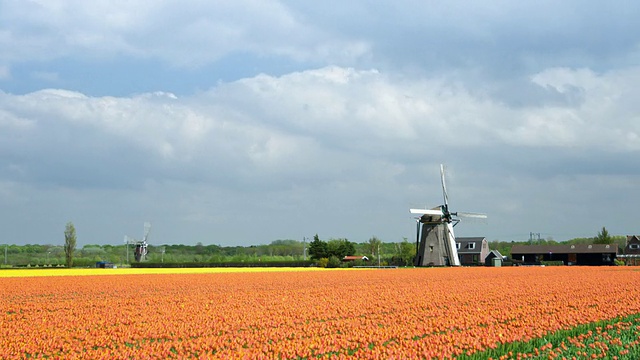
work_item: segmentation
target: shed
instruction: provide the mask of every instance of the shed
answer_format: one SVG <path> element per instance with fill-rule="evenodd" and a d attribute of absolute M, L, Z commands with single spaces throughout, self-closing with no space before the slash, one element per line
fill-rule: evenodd
<path fill-rule="evenodd" d="M 504 258 L 498 250 L 491 250 L 484 260 L 485 264 L 485 266 L 501 266 Z M 498 264 L 500 265 L 496 265 L 496 262 L 500 263 Z"/>
<path fill-rule="evenodd" d="M 96 262 L 96 268 L 113 268 L 115 267 L 113 263 L 105 261 L 98 261 L 100 262 Z"/>

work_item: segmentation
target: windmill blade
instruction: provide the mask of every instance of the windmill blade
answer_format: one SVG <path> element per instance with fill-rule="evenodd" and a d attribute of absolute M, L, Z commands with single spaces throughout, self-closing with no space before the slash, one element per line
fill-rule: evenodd
<path fill-rule="evenodd" d="M 482 213 L 463 212 L 457 212 L 456 215 L 460 217 L 474 218 L 485 219 L 487 218 L 487 215 Z"/>
<path fill-rule="evenodd" d="M 143 241 L 145 242 L 147 241 L 151 226 L 150 222 L 145 222 L 144 225 L 144 232 Z"/>
<path fill-rule="evenodd" d="M 443 193 L 444 203 L 445 207 L 448 208 L 448 196 L 446 188 L 445 180 L 444 165 L 440 163 L 440 167 L 441 181 Z"/>
<path fill-rule="evenodd" d="M 433 215 L 442 216 L 443 214 L 442 210 L 440 209 L 410 209 L 410 213 L 412 214 L 429 215 Z"/>

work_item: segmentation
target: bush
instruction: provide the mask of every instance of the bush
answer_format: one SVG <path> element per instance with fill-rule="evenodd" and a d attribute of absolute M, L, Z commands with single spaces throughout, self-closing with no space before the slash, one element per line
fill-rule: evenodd
<path fill-rule="evenodd" d="M 335 256 L 330 256 L 332 257 L 329 257 L 326 267 L 329 268 L 336 268 L 340 267 L 341 263 L 340 259 L 339 258 Z"/>
<path fill-rule="evenodd" d="M 322 258 L 318 260 L 317 265 L 317 266 L 322 268 L 326 268 L 329 260 L 328 258 Z"/>
<path fill-rule="evenodd" d="M 374 265 L 369 261 L 367 261 L 359 259 L 357 260 L 348 262 L 343 265 L 346 265 L 344 266 L 349 268 L 357 266 L 361 267 L 364 266 L 369 266 Z"/>

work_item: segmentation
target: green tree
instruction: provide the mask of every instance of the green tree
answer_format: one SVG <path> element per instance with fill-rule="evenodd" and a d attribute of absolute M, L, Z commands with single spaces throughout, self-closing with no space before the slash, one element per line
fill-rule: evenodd
<path fill-rule="evenodd" d="M 73 265 L 73 257 L 77 241 L 76 236 L 76 231 L 74 226 L 72 222 L 67 222 L 64 233 L 65 237 L 65 244 L 64 246 L 66 265 L 70 269 Z"/>
<path fill-rule="evenodd" d="M 416 254 L 416 250 L 414 244 L 408 242 L 407 238 L 403 238 L 403 240 L 400 244 L 400 253 L 399 255 L 403 263 L 403 265 L 411 265 Z"/>
<path fill-rule="evenodd" d="M 327 251 L 329 257 L 335 256 L 339 259 L 355 254 L 355 243 L 350 242 L 346 239 L 332 239 L 327 242 Z"/>
<path fill-rule="evenodd" d="M 615 241 L 614 240 L 609 234 L 609 233 L 603 225 L 602 229 L 597 235 L 594 239 L 594 244 L 611 244 Z"/>
<path fill-rule="evenodd" d="M 309 254 L 311 259 L 318 260 L 324 258 L 328 258 L 328 250 L 327 243 L 319 239 L 318 235 L 316 234 L 313 241 L 309 243 Z"/>
<path fill-rule="evenodd" d="M 195 252 L 198 256 L 199 255 L 205 254 L 206 250 L 202 242 L 197 242 L 197 244 L 195 246 Z"/>

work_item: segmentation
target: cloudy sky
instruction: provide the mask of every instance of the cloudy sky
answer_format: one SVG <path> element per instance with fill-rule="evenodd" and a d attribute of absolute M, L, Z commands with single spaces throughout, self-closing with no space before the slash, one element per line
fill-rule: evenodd
<path fill-rule="evenodd" d="M 603 225 L 614 235 L 640 234 L 640 86 L 640 4 L 633 1 L 364 1 L 296 1 L 244 0 L 226 1 L 0 0 L 0 243 L 62 244 L 65 224 L 71 220 L 76 226 L 79 244 L 121 244 L 125 235 L 141 237 L 145 220 L 152 223 L 150 243 L 245 245 L 268 243 L 276 239 L 343 238 L 362 243 L 374 235 L 386 242 L 415 238 L 415 222 L 407 211 L 411 207 L 433 207 L 442 203 L 438 164 L 445 164 L 451 210 L 487 212 L 488 221 L 462 222 L 456 228 L 458 236 L 485 236 L 490 240 L 527 240 L 531 232 L 558 240 L 596 235 Z"/>

